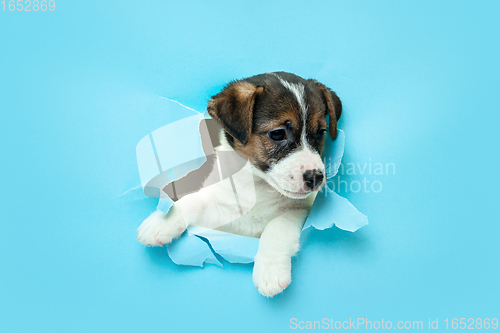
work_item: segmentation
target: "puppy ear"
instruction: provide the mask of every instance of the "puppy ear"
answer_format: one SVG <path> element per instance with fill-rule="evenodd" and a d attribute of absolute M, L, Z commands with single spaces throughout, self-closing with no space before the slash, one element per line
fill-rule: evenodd
<path fill-rule="evenodd" d="M 212 97 L 208 104 L 207 109 L 210 116 L 218 121 L 225 130 L 233 137 L 244 145 L 248 142 L 252 129 L 253 110 L 256 98 L 263 91 L 263 87 L 246 82 L 237 81 L 230 84 L 218 94 Z"/>
<path fill-rule="evenodd" d="M 324 85 L 316 81 L 313 82 L 322 94 L 325 103 L 327 107 L 326 111 L 329 116 L 329 129 L 332 139 L 335 139 L 337 134 L 337 122 L 341 116 L 342 110 L 342 105 L 340 100 L 336 93 Z"/>

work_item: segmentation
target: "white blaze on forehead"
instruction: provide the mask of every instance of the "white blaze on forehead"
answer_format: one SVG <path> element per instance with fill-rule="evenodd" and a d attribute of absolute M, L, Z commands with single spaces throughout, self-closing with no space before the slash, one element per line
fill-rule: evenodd
<path fill-rule="evenodd" d="M 306 136 L 306 128 L 307 114 L 308 110 L 307 105 L 305 101 L 305 89 L 303 83 L 291 83 L 282 79 L 281 77 L 273 73 L 279 79 L 283 86 L 293 93 L 297 100 L 301 109 L 302 113 L 303 127 L 301 133 L 301 143 L 305 149 L 311 150 L 307 141 Z"/>
<path fill-rule="evenodd" d="M 280 81 L 283 85 L 287 89 L 294 94 L 300 106 L 303 116 L 304 120 L 307 113 L 307 106 L 305 102 L 304 93 L 304 85 L 301 83 L 291 83 L 282 79 L 282 78 L 278 76 L 278 77 Z"/>
<path fill-rule="evenodd" d="M 271 73 L 279 79 L 281 84 L 293 94 L 297 100 L 301 110 L 303 123 L 301 135 L 301 148 L 296 150 L 284 158 L 280 160 L 275 164 L 266 172 L 269 177 L 268 182 L 283 195 L 293 198 L 305 197 L 301 193 L 309 193 L 309 190 L 305 189 L 304 184 L 303 175 L 306 170 L 319 170 L 325 174 L 325 168 L 318 151 L 313 150 L 309 145 L 307 141 L 306 130 L 307 114 L 308 110 L 305 98 L 305 86 L 301 83 L 291 83 L 283 79 L 275 73 Z"/>

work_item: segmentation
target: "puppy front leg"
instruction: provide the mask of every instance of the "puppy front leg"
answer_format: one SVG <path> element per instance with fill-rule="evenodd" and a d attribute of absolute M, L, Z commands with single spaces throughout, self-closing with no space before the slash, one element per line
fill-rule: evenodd
<path fill-rule="evenodd" d="M 149 216 L 141 225 L 137 231 L 138 241 L 149 246 L 161 246 L 170 242 L 181 235 L 189 225 L 198 225 L 209 228 L 216 228 L 237 218 L 240 216 L 238 206 L 233 204 L 228 204 L 225 197 L 220 194 L 229 192 L 226 185 L 222 184 L 207 187 L 202 189 L 198 192 L 187 195 L 178 200 L 171 208 L 169 212 L 165 215 L 160 211 L 156 211 Z"/>
<path fill-rule="evenodd" d="M 307 216 L 308 211 L 304 209 L 298 209 L 288 212 L 272 220 L 266 227 L 262 234 L 260 239 L 258 252 L 254 259 L 253 280 L 256 287 L 261 294 L 267 297 L 271 297 L 283 291 L 291 283 L 291 257 L 295 255 L 299 248 L 299 240 L 303 224 Z"/>
<path fill-rule="evenodd" d="M 174 204 L 166 215 L 162 211 L 158 210 L 154 212 L 146 219 L 145 219 L 137 230 L 137 240 L 147 246 L 161 246 L 165 244 L 170 243 L 173 239 L 178 237 L 186 230 L 187 226 L 181 211 L 177 204 Z"/>

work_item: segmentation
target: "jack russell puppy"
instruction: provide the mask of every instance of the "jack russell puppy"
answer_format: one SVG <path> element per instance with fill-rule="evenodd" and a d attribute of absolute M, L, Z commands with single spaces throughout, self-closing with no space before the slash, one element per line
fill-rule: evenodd
<path fill-rule="evenodd" d="M 149 246 L 161 246 L 180 236 L 190 224 L 251 237 L 260 237 L 259 248 L 254 260 L 253 281 L 259 292 L 264 296 L 271 297 L 283 291 L 291 283 L 291 257 L 298 252 L 300 234 L 316 194 L 326 183 L 325 167 L 321 158 L 324 136 L 327 129 L 334 140 L 337 133 L 337 122 L 341 115 L 342 105 L 337 95 L 324 85 L 312 79 L 306 80 L 291 73 L 276 72 L 263 74 L 232 82 L 209 100 L 207 111 L 221 126 L 221 145 L 216 149 L 236 152 L 250 162 L 252 174 L 251 184 L 238 188 L 240 206 L 252 205 L 251 209 L 243 215 L 237 215 L 227 223 L 229 217 L 235 209 L 228 195 L 234 193 L 230 182 L 222 182 L 203 188 L 197 192 L 185 196 L 176 201 L 166 216 L 157 210 L 142 223 L 137 232 L 139 242 Z M 246 195 L 245 188 L 255 191 Z"/>

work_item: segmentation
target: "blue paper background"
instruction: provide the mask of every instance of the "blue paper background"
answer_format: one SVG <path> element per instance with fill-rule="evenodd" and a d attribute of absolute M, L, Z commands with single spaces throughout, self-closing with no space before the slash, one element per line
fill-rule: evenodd
<path fill-rule="evenodd" d="M 194 331 L 215 329 L 240 332 L 289 330 L 290 317 L 307 320 L 363 318 L 394 321 L 440 319 L 440 329 L 446 317 L 500 317 L 499 299 L 498 134 L 499 109 L 497 98 L 499 85 L 498 2 L 403 1 L 217 2 L 155 2 L 97 1 L 75 2 L 56 0 L 55 12 L 0 12 L 0 92 L 2 165 L 0 265 L 0 324 L 4 332 Z M 211 264 L 202 269 L 174 265 L 163 248 L 146 249 L 135 241 L 135 229 L 153 208 L 156 202 L 120 202 L 115 197 L 138 182 L 134 145 L 147 133 L 184 115 L 156 112 L 156 95 L 167 96 L 198 110 L 229 80 L 274 70 L 283 70 L 318 79 L 336 90 L 346 106 L 339 126 L 346 131 L 346 151 L 342 163 L 395 163 L 396 175 L 349 175 L 345 180 L 379 180 L 384 184 L 381 193 L 339 192 L 370 218 L 370 224 L 354 234 L 339 230 L 311 231 L 299 256 L 293 260 L 293 284 L 280 296 L 268 300 L 257 293 L 251 281 L 251 265 L 225 265 L 224 270 Z"/>

